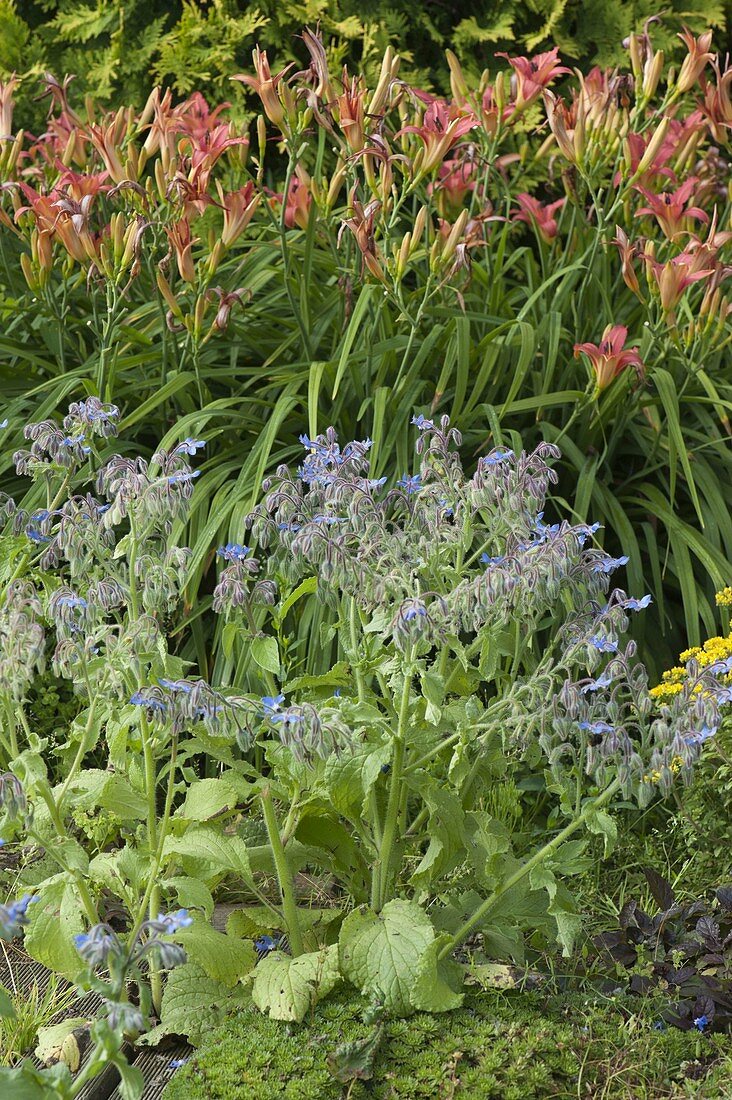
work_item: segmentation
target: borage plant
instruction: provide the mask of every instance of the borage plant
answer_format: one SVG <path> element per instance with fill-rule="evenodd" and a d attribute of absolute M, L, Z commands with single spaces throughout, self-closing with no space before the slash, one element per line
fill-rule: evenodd
<path fill-rule="evenodd" d="M 196 474 L 188 462 L 205 444 L 188 438 L 170 451 L 158 450 L 151 461 L 99 452 L 116 433 L 118 410 L 93 398 L 73 404 L 61 426 L 50 420 L 29 424 L 24 432 L 31 446 L 15 453 L 16 469 L 36 482 L 27 499 L 45 498 L 45 506 L 19 507 L 6 497 L 0 551 L 5 582 L 0 603 L 0 745 L 6 774 L 0 783 L 0 835 L 6 842 L 21 841 L 32 855 L 20 872 L 20 883 L 41 899 L 30 909 L 24 944 L 33 958 L 73 979 L 80 968 L 74 938 L 110 920 L 129 944 L 146 943 L 167 899 L 210 916 L 214 902 L 194 859 L 203 856 L 214 880 L 231 871 L 241 880 L 249 875 L 244 842 L 214 834 L 217 845 L 206 845 L 200 836 L 180 853 L 188 827 L 220 811 L 220 794 L 233 806 L 249 792 L 245 762 L 235 759 L 231 749 L 241 710 L 253 704 L 218 694 L 203 681 L 183 678 L 183 664 L 169 649 L 165 628 L 184 581 L 188 551 L 170 543 L 173 521 L 184 517 Z M 29 693 L 49 656 L 55 675 L 71 682 L 78 698 L 78 712 L 55 749 L 35 732 L 28 706 Z M 233 985 L 255 962 L 255 953 L 199 922 L 181 933 L 191 967 L 202 953 L 209 971 L 224 972 Z M 147 970 L 153 1009 L 160 1012 L 163 975 L 152 952 Z M 202 757 L 227 768 L 227 779 L 197 781 L 194 765 Z"/>
<path fill-rule="evenodd" d="M 73 405 L 62 427 L 51 420 L 29 425 L 15 465 L 37 482 L 28 500 L 45 491 L 45 507 L 4 504 L 3 563 L 6 581 L 0 604 L 2 731 L 7 776 L 0 788 L 0 837 L 21 840 L 34 856 L 20 872 L 20 887 L 39 896 L 28 912 L 25 946 L 36 959 L 73 978 L 79 970 L 77 947 L 113 935 L 88 931 L 106 923 L 129 958 L 149 941 L 167 906 L 189 907 L 197 919 L 172 933 L 188 957 L 163 983 L 164 962 L 152 951 L 143 966 L 151 1005 L 162 1021 L 149 1040 L 174 1030 L 196 1037 L 222 1011 L 250 996 L 275 1018 L 297 1020 L 342 977 L 380 999 L 389 1013 L 450 1009 L 461 1000 L 456 948 L 479 931 L 490 954 L 521 959 L 526 936 L 534 947 L 555 937 L 568 953 L 581 920 L 563 879 L 585 868 L 583 831 L 603 834 L 607 851 L 617 835 L 612 806 L 632 798 L 640 805 L 689 776 L 700 745 L 718 722 L 719 667 L 696 668 L 676 696 L 656 712 L 632 643 L 619 647 L 630 614 L 650 602 L 610 590 L 610 574 L 624 563 L 593 547 L 594 526 L 543 522 L 556 448 L 545 444 L 530 455 L 494 449 L 468 478 L 457 451 L 461 436 L 447 423 L 416 417 L 421 468 L 391 485 L 368 476 L 368 441 L 339 447 L 334 431 L 305 442 L 306 458 L 297 473 L 280 466 L 247 522 L 263 553 L 232 542 L 219 551 L 224 565 L 213 595 L 215 609 L 226 617 L 230 681 L 213 687 L 176 657 L 167 626 L 185 575 L 186 552 L 172 545 L 171 524 L 185 515 L 196 475 L 188 460 L 203 444 L 191 438 L 145 461 L 109 453 L 118 410 L 91 398 Z M 63 744 L 52 757 L 28 717 L 27 696 L 48 652 L 57 674 L 73 683 L 80 705 Z M 322 647 L 336 647 L 336 662 L 324 676 L 303 675 L 289 629 L 319 622 Z M 260 905 L 234 911 L 225 934 L 210 927 L 215 893 L 227 876 Z M 334 888 L 326 913 L 298 903 L 295 875 L 302 868 L 327 872 Z M 265 958 L 255 969 L 257 929 Z"/>
<path fill-rule="evenodd" d="M 602 835 L 608 853 L 618 833 L 612 807 L 631 800 L 641 807 L 678 777 L 687 782 L 701 743 L 718 723 L 716 668 L 695 671 L 678 695 L 656 713 L 634 643 L 620 644 L 630 616 L 650 603 L 610 588 L 610 575 L 628 559 L 611 557 L 591 544 L 598 525 L 548 524 L 542 518 L 558 448 L 543 443 L 531 455 L 496 449 L 480 459 L 473 477 L 466 476 L 457 450 L 461 437 L 444 416 L 438 425 L 418 415 L 420 468 L 393 485 L 368 477 L 369 440 L 340 447 L 333 429 L 313 440 L 303 437 L 307 456 L 296 473 L 283 465 L 265 485 L 266 496 L 246 522 L 268 559 L 266 573 L 245 545 L 229 546 L 213 605 L 242 626 L 244 649 L 279 660 L 278 646 L 257 629 L 252 597 L 269 578 L 284 592 L 273 617 L 287 656 L 286 615 L 306 617 L 308 600 L 329 606 L 335 621 L 320 624 L 323 644 L 337 634 L 340 659 L 327 676 L 296 676 L 262 701 L 271 735 L 265 742 L 264 813 L 279 880 L 291 956 L 275 951 L 257 969 L 252 992 L 258 1006 L 281 1018 L 298 1018 L 341 974 L 394 1012 L 447 1009 L 460 1003 L 460 976 L 452 955 L 468 936 L 481 931 L 489 953 L 521 957 L 525 932 L 537 943 L 548 934 L 569 954 L 581 920 L 564 878 L 585 867 L 583 831 Z M 309 952 L 286 850 L 299 840 L 338 884 L 351 911 L 342 922 L 337 945 Z M 273 800 L 287 813 L 278 826 Z"/>

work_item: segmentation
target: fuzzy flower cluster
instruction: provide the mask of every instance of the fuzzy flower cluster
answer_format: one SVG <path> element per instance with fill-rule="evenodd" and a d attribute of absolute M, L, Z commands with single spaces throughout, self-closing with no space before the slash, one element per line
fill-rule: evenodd
<path fill-rule="evenodd" d="M 221 573 L 213 595 L 213 608 L 216 613 L 227 613 L 238 608 L 248 608 L 259 605 L 273 605 L 277 597 L 277 586 L 275 580 L 259 577 L 260 565 L 258 560 L 250 556 L 249 548 L 241 544 L 229 543 L 218 549 L 217 556 L 226 563 Z"/>
<path fill-rule="evenodd" d="M 314 573 L 324 598 L 333 600 L 343 591 L 354 598 L 364 614 L 376 617 L 400 650 L 437 644 L 447 634 L 456 635 L 506 623 L 517 617 L 534 622 L 559 605 L 560 593 L 584 613 L 584 624 L 576 620 L 575 632 L 591 627 L 598 644 L 615 645 L 617 609 L 599 617 L 595 610 L 605 604 L 611 574 L 628 559 L 611 557 L 590 545 L 597 525 L 543 522 L 547 493 L 557 476 L 547 463 L 558 456 L 557 448 L 542 443 L 533 453 L 517 455 L 501 447 L 482 457 L 472 477 L 464 472 L 458 449 L 461 438 L 445 416 L 438 425 L 421 415 L 413 421 L 418 430 L 419 471 L 401 476 L 393 486 L 368 476 L 369 440 L 340 447 L 333 428 L 314 440 L 302 437 L 307 456 L 296 472 L 283 465 L 265 485 L 265 499 L 246 520 L 261 545 L 270 549 L 270 567 L 295 583 Z"/>
<path fill-rule="evenodd" d="M 185 518 L 193 490 L 193 483 L 200 471 L 191 468 L 187 458 L 205 445 L 202 441 L 188 439 L 170 451 L 156 451 L 150 463 L 140 457 L 130 458 L 119 455 L 114 455 L 100 471 L 97 477 L 97 490 L 110 504 L 103 518 L 106 525 L 114 526 L 127 517 L 143 530 L 152 527 L 168 535 L 174 520 Z"/>
<path fill-rule="evenodd" d="M 24 429 L 24 437 L 32 443 L 29 449 L 17 451 L 14 456 L 17 473 L 34 476 L 57 469 L 73 470 L 82 465 L 92 452 L 92 440 L 94 436 L 108 437 L 116 434 L 119 411 L 116 406 L 102 403 L 97 397 L 90 397 L 84 401 L 72 403 L 61 428 L 51 419 L 29 424 Z"/>
<path fill-rule="evenodd" d="M 688 783 L 703 743 L 716 733 L 720 723 L 720 708 L 732 695 L 725 683 L 728 666 L 717 663 L 703 667 L 692 659 L 689 663 L 686 677 L 678 692 L 659 706 L 649 683 L 645 668 L 635 660 L 636 645 L 629 641 L 623 651 L 613 652 L 598 674 L 579 680 L 566 679 L 561 691 L 554 697 L 550 721 L 541 733 L 540 741 L 556 779 L 568 763 L 580 764 L 600 787 L 605 786 L 611 769 L 621 780 L 626 798 L 634 796 L 642 807 L 649 802 L 657 789 L 667 795 L 676 776 Z"/>
<path fill-rule="evenodd" d="M 244 698 L 223 695 L 215 690 L 203 679 L 193 681 L 185 679 L 174 680 L 161 677 L 156 683 L 139 689 L 128 700 L 143 711 L 154 727 L 168 728 L 176 735 L 201 722 L 212 736 L 234 736 L 244 744 L 248 743 L 256 708 L 255 704 Z"/>

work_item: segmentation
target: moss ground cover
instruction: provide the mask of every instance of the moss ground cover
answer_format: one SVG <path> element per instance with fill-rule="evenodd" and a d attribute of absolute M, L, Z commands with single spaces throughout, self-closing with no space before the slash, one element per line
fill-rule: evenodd
<path fill-rule="evenodd" d="M 425 1014 L 387 1023 L 370 1080 L 339 1083 L 328 1069 L 327 1057 L 340 1043 L 366 1039 L 371 1029 L 362 1022 L 364 1003 L 339 996 L 319 1007 L 305 1023 L 286 1029 L 251 1010 L 242 1011 L 208 1037 L 164 1091 L 165 1100 L 336 1100 L 346 1097 L 385 1100 L 434 1100 L 439 1097 L 463 1097 L 467 1100 L 525 1100 L 542 1097 L 602 1097 L 611 1100 L 656 1100 L 663 1097 L 723 1098 L 728 1095 L 729 1041 L 725 1036 L 708 1037 L 654 1028 L 651 1004 L 638 1014 L 638 1002 L 599 1001 L 579 995 L 547 996 L 535 993 L 472 993 L 464 1007 L 441 1018 Z"/>

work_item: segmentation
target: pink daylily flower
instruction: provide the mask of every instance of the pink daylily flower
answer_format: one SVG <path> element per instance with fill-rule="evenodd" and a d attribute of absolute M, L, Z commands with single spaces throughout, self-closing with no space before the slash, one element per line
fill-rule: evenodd
<path fill-rule="evenodd" d="M 620 374 L 629 366 L 633 366 L 640 377 L 644 375 L 644 364 L 637 350 L 633 349 L 624 350 L 628 331 L 626 327 L 621 325 L 608 325 L 605 329 L 599 345 L 588 342 L 574 345 L 574 354 L 577 359 L 582 353 L 588 358 L 595 374 L 596 388 L 598 393 L 603 391 Z"/>
<path fill-rule="evenodd" d="M 686 205 L 691 198 L 698 180 L 696 177 L 690 177 L 673 192 L 656 193 L 637 183 L 634 188 L 646 199 L 648 205 L 639 208 L 636 212 L 636 217 L 647 215 L 655 217 L 666 237 L 672 241 L 680 232 L 689 231 L 689 221 L 694 220 L 709 223 L 709 218 L 705 211 L 698 207 Z"/>
<path fill-rule="evenodd" d="M 521 221 L 533 226 L 545 242 L 549 244 L 556 238 L 558 227 L 555 213 L 563 208 L 566 202 L 564 197 L 549 204 L 545 204 L 526 193 L 520 193 L 515 196 L 519 207 L 519 212 L 512 214 L 511 221 Z"/>

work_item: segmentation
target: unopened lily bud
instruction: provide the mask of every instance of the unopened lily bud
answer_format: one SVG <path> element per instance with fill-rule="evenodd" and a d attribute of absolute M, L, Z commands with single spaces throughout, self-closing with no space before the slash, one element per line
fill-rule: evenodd
<path fill-rule="evenodd" d="M 121 212 L 114 213 L 110 220 L 110 238 L 112 242 L 115 258 L 120 259 L 124 248 L 124 231 L 125 229 L 123 216 Z"/>
<path fill-rule="evenodd" d="M 446 49 L 446 57 L 450 73 L 450 81 L 452 96 L 455 101 L 461 105 L 466 102 L 468 94 L 468 87 L 464 77 L 463 71 L 457 58 L 451 50 Z"/>
<path fill-rule="evenodd" d="M 642 86 L 642 91 L 644 96 L 649 99 L 654 95 L 663 71 L 664 61 L 664 55 L 663 51 L 657 51 L 646 65 L 644 70 Z"/>
<path fill-rule="evenodd" d="M 139 160 L 137 152 L 134 146 L 130 145 L 127 150 L 127 158 L 125 164 L 125 170 L 127 178 L 136 182 L 139 177 Z"/>
<path fill-rule="evenodd" d="M 156 280 L 157 286 L 173 314 L 177 317 L 182 317 L 182 312 L 175 297 L 168 281 L 164 274 L 158 269 L 156 276 Z"/>
<path fill-rule="evenodd" d="M 4 167 L 4 172 L 7 177 L 15 171 L 23 145 L 24 137 L 24 130 L 19 130 L 8 151 Z"/>
<path fill-rule="evenodd" d="M 331 210 L 334 206 L 343 184 L 347 171 L 346 163 L 342 163 L 336 170 L 331 179 L 325 201 L 326 210 Z"/>
<path fill-rule="evenodd" d="M 196 301 L 194 311 L 194 319 L 195 331 L 197 335 L 202 331 L 206 308 L 206 300 L 204 295 L 200 295 Z"/>
<path fill-rule="evenodd" d="M 390 87 L 397 74 L 400 61 L 399 56 L 395 54 L 393 49 L 390 45 L 386 50 L 383 59 L 378 83 L 368 108 L 368 115 L 379 116 L 383 113 Z"/>
<path fill-rule="evenodd" d="M 412 233 L 413 245 L 413 252 L 419 242 L 424 232 L 428 214 L 427 206 L 422 206 L 416 215 Z"/>
<path fill-rule="evenodd" d="M 77 136 L 76 132 L 72 130 L 68 138 L 63 152 L 61 158 L 63 165 L 68 168 L 72 162 L 76 148 Z"/>
<path fill-rule="evenodd" d="M 506 104 L 506 80 L 508 76 L 502 71 L 497 74 L 493 87 L 494 99 L 499 117 L 501 117 Z"/>
<path fill-rule="evenodd" d="M 159 196 L 162 201 L 166 201 L 167 187 L 167 181 L 166 181 L 164 168 L 161 160 L 155 160 L 154 170 L 155 178 Z"/>
<path fill-rule="evenodd" d="M 633 177 L 633 181 L 643 175 L 650 167 L 654 162 L 657 155 L 665 139 L 670 123 L 670 116 L 664 116 L 652 137 L 640 161 L 637 169 Z"/>
<path fill-rule="evenodd" d="M 225 253 L 225 248 L 222 242 L 218 240 L 211 251 L 209 261 L 209 270 L 212 275 L 215 273 Z"/>
<path fill-rule="evenodd" d="M 35 273 L 30 258 L 27 253 L 22 253 L 20 257 L 20 266 L 28 287 L 33 291 L 37 291 L 42 285 Z"/>
<path fill-rule="evenodd" d="M 267 136 L 266 129 L 266 122 L 264 116 L 260 114 L 257 119 L 258 153 L 259 151 L 259 168 L 257 176 L 259 182 L 263 175 Z"/>
<path fill-rule="evenodd" d="M 401 280 L 406 270 L 410 254 L 412 237 L 411 232 L 406 232 L 402 240 L 400 248 L 397 256 L 396 265 L 396 276 L 397 280 Z"/>
<path fill-rule="evenodd" d="M 631 65 L 631 69 L 635 78 L 639 83 L 643 69 L 643 63 L 639 36 L 632 32 L 629 38 L 629 50 Z"/>
<path fill-rule="evenodd" d="M 465 208 L 461 213 L 452 227 L 445 243 L 442 253 L 442 258 L 445 263 L 452 259 L 459 242 L 465 230 L 469 217 L 469 211 Z"/>

